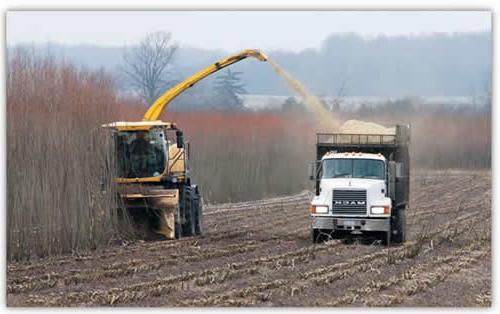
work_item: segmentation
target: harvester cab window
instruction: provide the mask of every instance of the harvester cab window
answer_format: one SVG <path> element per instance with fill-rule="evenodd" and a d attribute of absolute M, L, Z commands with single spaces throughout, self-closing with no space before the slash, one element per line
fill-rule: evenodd
<path fill-rule="evenodd" d="M 371 179 L 384 180 L 385 176 L 385 168 L 383 160 L 365 159 L 351 159 L 343 158 L 341 159 L 325 159 L 323 162 L 323 178 L 362 178 Z"/>
<path fill-rule="evenodd" d="M 138 178 L 159 176 L 164 172 L 166 165 L 166 142 L 163 130 L 152 130 L 148 131 L 117 132 L 116 141 L 118 172 L 118 176 L 124 178 Z"/>

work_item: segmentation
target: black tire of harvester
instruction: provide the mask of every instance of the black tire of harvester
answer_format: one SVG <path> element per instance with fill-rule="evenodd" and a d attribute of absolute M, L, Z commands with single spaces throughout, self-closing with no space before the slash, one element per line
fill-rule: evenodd
<path fill-rule="evenodd" d="M 181 188 L 183 187 L 179 188 L 179 199 L 178 214 L 176 215 L 175 224 L 175 238 L 179 240 L 182 236 L 182 226 L 181 222 L 184 216 L 184 202 L 185 204 L 183 189 Z"/>
<path fill-rule="evenodd" d="M 185 221 L 187 220 L 187 215 L 186 211 L 189 207 L 187 195 L 190 193 L 186 193 L 186 187 L 183 185 L 179 186 L 178 185 L 179 195 L 179 201 L 178 216 L 176 217 L 175 226 L 175 238 L 178 239 L 182 238 L 182 237 L 186 236 L 186 225 Z"/>
<path fill-rule="evenodd" d="M 182 196 L 183 201 L 182 206 L 185 219 L 182 225 L 182 233 L 181 231 L 182 236 L 187 237 L 194 235 L 194 224 L 193 201 L 193 192 L 190 186 L 184 186 L 182 190 L 183 192 L 183 198 Z"/>
<path fill-rule="evenodd" d="M 201 222 L 202 216 L 202 210 L 201 206 L 199 190 L 196 188 L 194 188 L 193 198 L 193 202 L 194 222 L 194 234 L 196 235 L 200 235 L 202 234 L 202 230 L 201 225 L 202 227 L 202 220 Z"/>

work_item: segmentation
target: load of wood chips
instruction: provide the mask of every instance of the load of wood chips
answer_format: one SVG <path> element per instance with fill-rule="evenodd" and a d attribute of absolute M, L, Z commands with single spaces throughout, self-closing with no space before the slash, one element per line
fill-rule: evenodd
<path fill-rule="evenodd" d="M 327 134 L 322 135 L 319 139 L 319 141 L 324 143 L 351 144 L 384 144 L 393 143 L 395 140 L 395 136 L 396 132 L 395 127 L 388 128 L 372 122 L 368 122 L 357 120 L 348 120 L 337 130 L 333 133 L 338 133 L 335 136 Z M 345 134 L 347 135 L 340 135 Z"/>
<path fill-rule="evenodd" d="M 381 125 L 372 122 L 368 122 L 357 120 L 348 120 L 339 128 L 339 133 L 350 134 L 365 134 L 388 135 L 395 135 L 395 127 L 387 128 Z"/>

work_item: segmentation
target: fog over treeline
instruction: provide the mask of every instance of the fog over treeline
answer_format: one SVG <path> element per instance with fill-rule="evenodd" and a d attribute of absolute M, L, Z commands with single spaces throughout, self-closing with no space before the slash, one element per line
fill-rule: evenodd
<path fill-rule="evenodd" d="M 492 52 L 492 41 L 490 32 L 474 33 L 437 34 L 389 37 L 379 37 L 367 39 L 355 34 L 330 34 L 318 49 L 306 49 L 299 52 L 284 51 L 264 51 L 273 59 L 281 65 L 318 95 L 367 96 L 392 97 L 421 96 L 470 96 L 483 94 L 491 86 Z M 77 46 L 68 46 L 52 43 L 32 45 L 37 54 L 49 54 L 60 60 L 64 60 L 93 69 L 101 67 L 114 74 L 121 89 L 127 90 L 128 84 L 119 68 L 122 64 L 122 57 L 124 48 L 83 45 Z M 274 95 L 291 95 L 291 92 L 283 81 L 274 73 L 269 65 L 255 60 L 247 60 L 233 66 L 234 71 L 242 71 L 242 80 L 250 94 Z M 207 65 L 236 51 L 210 50 L 182 47 L 182 39 L 173 34 L 173 38 L 180 43 L 172 69 L 172 80 L 180 80 Z M 211 79 L 201 84 L 200 91 L 210 89 Z M 296 40 L 300 41 L 300 37 L 308 34 L 297 34 Z"/>

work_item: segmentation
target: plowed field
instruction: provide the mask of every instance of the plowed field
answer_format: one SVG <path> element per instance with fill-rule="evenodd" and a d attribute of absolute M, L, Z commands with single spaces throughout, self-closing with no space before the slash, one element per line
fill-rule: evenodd
<path fill-rule="evenodd" d="M 382 246 L 377 240 L 333 240 L 314 245 L 310 238 L 308 206 L 312 194 L 307 192 L 285 197 L 249 202 L 204 206 L 203 236 L 175 241 L 143 242 L 110 247 L 85 256 L 61 256 L 24 263 L 8 263 L 7 280 L 7 305 L 12 306 L 254 306 L 397 306 L 490 306 L 491 300 L 491 172 L 444 171 L 440 172 L 416 172 L 411 179 L 411 205 L 407 212 L 409 230 L 408 241 L 403 245 Z"/>

